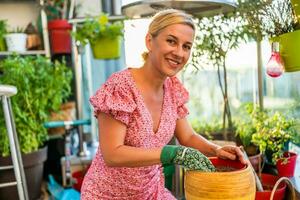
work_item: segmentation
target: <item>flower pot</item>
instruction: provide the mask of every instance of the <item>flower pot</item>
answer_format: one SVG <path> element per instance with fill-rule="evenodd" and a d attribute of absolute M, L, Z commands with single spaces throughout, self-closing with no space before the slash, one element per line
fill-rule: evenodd
<path fill-rule="evenodd" d="M 279 48 L 280 50 L 280 54 L 284 62 L 285 71 L 288 72 L 300 71 L 300 57 L 298 51 L 299 53 L 300 39 L 300 30 L 296 31 L 292 32 L 280 35 L 281 36 L 275 37 L 270 39 L 271 42 L 279 42 L 280 46 Z"/>
<path fill-rule="evenodd" d="M 232 171 L 218 172 L 207 172 L 191 171 L 187 171 L 185 177 L 185 196 L 187 200 L 216 200 L 220 199 L 225 200 L 235 200 L 250 199 L 254 199 L 256 190 L 255 185 L 255 181 L 254 176 L 251 170 L 249 165 L 244 165 L 238 161 L 226 160 L 215 158 L 210 158 L 215 167 L 228 167 L 232 168 Z"/>
<path fill-rule="evenodd" d="M 259 153 L 259 154 L 251 156 L 249 156 L 249 160 L 251 164 L 252 165 L 254 170 L 257 172 L 259 172 L 259 169 L 261 169 L 261 166 L 263 162 L 263 157 L 261 153 Z"/>
<path fill-rule="evenodd" d="M 94 57 L 94 58 L 99 59 L 115 59 L 120 57 L 120 37 L 112 38 L 107 37 L 105 38 L 101 38 L 92 43 L 91 44 L 92 49 Z"/>
<path fill-rule="evenodd" d="M 27 35 L 23 33 L 13 33 L 5 35 L 6 44 L 7 44 L 8 51 L 18 52 L 22 52 L 26 51 L 26 45 Z"/>
<path fill-rule="evenodd" d="M 279 179 L 280 177 L 268 174 L 262 174 L 261 176 L 261 180 L 264 190 L 265 191 L 257 191 L 256 193 L 255 200 L 269 200 L 271 196 L 272 190 L 274 186 Z M 273 200 L 283 200 L 285 195 L 286 185 L 287 184 L 283 182 L 282 184 L 281 182 L 275 191 L 274 195 Z"/>
<path fill-rule="evenodd" d="M 67 20 L 51 20 L 48 24 L 49 36 L 50 40 L 51 50 L 52 54 L 70 54 L 71 52 L 71 37 L 70 32 L 72 28 L 71 24 L 69 24 Z"/>
<path fill-rule="evenodd" d="M 40 198 L 42 193 L 41 192 L 41 188 L 43 177 L 43 171 L 44 163 L 47 158 L 47 147 L 42 148 L 37 151 L 27 154 L 22 154 L 23 165 L 25 173 L 27 188 L 30 200 L 35 200 Z M 19 199 L 16 185 L 5 188 L 0 188 L 0 199 L 2 200 L 8 199 L 15 200 Z M 12 168 L 9 170 L 0 171 L 0 183 L 7 182 L 15 181 L 15 176 Z M 12 165 L 10 156 L 6 157 L 0 157 L 1 166 Z"/>
<path fill-rule="evenodd" d="M 1 37 L 0 38 L 0 51 L 6 51 L 6 47 L 5 38 Z"/>
<path fill-rule="evenodd" d="M 284 159 L 281 159 L 277 161 L 276 166 L 278 173 L 279 176 L 282 177 L 292 177 L 294 176 L 295 166 L 296 166 L 297 154 L 292 152 L 285 152 L 283 156 L 284 156 Z"/>

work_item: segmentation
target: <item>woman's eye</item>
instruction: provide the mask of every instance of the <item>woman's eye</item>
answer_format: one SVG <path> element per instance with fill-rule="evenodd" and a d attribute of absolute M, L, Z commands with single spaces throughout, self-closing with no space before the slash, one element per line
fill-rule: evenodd
<path fill-rule="evenodd" d="M 183 48 L 187 50 L 191 50 L 191 46 L 187 45 L 184 45 Z"/>
<path fill-rule="evenodd" d="M 176 41 L 172 39 L 167 39 L 167 42 L 172 45 L 176 44 Z"/>

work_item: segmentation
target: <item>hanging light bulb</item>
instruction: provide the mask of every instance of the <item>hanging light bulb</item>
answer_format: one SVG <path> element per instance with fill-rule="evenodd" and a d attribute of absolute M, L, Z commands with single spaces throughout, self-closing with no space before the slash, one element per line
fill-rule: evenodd
<path fill-rule="evenodd" d="M 266 71 L 269 76 L 275 78 L 281 76 L 284 71 L 284 65 L 282 60 L 280 56 L 279 49 L 279 42 L 273 42 L 272 45 L 272 53 L 270 58 L 267 64 L 266 69 L 268 71 Z"/>

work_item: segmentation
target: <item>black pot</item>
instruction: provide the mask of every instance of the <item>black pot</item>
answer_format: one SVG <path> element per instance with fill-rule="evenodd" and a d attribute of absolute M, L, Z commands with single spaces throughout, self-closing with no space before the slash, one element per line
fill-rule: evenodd
<path fill-rule="evenodd" d="M 43 171 L 44 163 L 47 158 L 47 146 L 36 151 L 28 154 L 22 154 L 23 163 L 26 179 L 28 192 L 30 200 L 36 200 L 40 198 L 41 194 L 41 188 L 43 177 Z M 11 187 L 0 188 L 0 199 L 6 200 L 18 200 L 19 198 L 17 188 L 17 186 L 9 186 Z M 9 169 L 11 170 L 6 170 L 0 171 L 0 183 L 16 181 L 13 169 Z M 12 165 L 11 158 L 10 156 L 6 157 L 0 157 L 0 166 Z"/>

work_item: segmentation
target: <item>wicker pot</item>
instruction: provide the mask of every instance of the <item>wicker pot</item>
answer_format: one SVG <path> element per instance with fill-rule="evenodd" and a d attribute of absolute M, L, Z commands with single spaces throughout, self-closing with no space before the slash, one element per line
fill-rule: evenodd
<path fill-rule="evenodd" d="M 233 169 L 232 171 L 220 172 L 207 172 L 191 171 L 187 171 L 185 178 L 185 195 L 187 200 L 235 200 L 254 199 L 256 190 L 255 185 L 255 181 L 253 173 L 248 165 L 244 165 L 238 161 L 224 160 L 216 158 L 210 158 L 215 167 L 229 167 Z"/>

